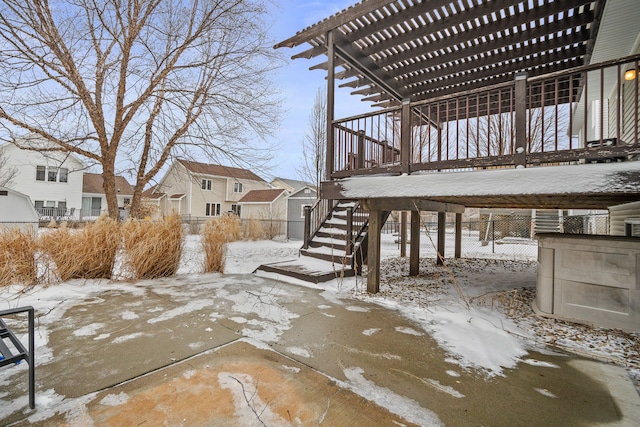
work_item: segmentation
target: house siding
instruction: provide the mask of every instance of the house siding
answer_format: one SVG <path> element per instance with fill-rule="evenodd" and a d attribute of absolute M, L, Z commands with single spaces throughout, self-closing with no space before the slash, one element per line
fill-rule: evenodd
<path fill-rule="evenodd" d="M 302 240 L 304 237 L 304 217 L 303 206 L 307 205 L 312 206 L 316 201 L 316 195 L 315 191 L 311 191 L 306 198 L 305 194 L 302 190 L 288 197 L 288 211 L 287 216 L 288 226 L 287 237 L 290 239 Z"/>
<path fill-rule="evenodd" d="M 158 187 L 157 192 L 165 193 L 168 201 L 161 207 L 163 215 L 167 215 L 174 209 L 182 215 L 189 215 L 193 217 L 205 217 L 207 203 L 220 204 L 220 214 L 231 211 L 233 205 L 237 203 L 248 192 L 255 189 L 268 189 L 268 184 L 263 181 L 216 176 L 190 172 L 181 162 L 175 162 L 167 173 Z M 234 192 L 234 185 L 237 181 L 243 185 L 243 192 Z M 211 180 L 211 188 L 202 189 L 202 180 Z M 179 202 L 170 198 L 175 194 L 182 194 L 186 195 Z"/>
<path fill-rule="evenodd" d="M 11 185 L 12 190 L 28 195 L 32 202 L 43 201 L 45 205 L 50 204 L 57 206 L 59 202 L 65 202 L 67 209 L 74 208 L 79 210 L 82 206 L 83 164 L 75 158 L 64 153 L 50 152 L 46 157 L 38 152 L 21 149 L 11 144 L 6 144 L 0 148 L 6 153 L 9 160 L 9 166 L 17 168 L 18 172 Z M 45 173 L 45 181 L 36 181 L 36 166 L 64 168 L 68 169 L 67 182 L 49 182 Z"/>

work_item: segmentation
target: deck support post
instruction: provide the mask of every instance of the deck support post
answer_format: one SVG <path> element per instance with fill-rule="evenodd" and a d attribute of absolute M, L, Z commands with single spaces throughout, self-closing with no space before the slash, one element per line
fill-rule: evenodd
<path fill-rule="evenodd" d="M 461 254 L 462 232 L 462 213 L 456 213 L 455 216 L 455 252 L 454 257 L 457 259 L 461 258 Z"/>
<path fill-rule="evenodd" d="M 410 257 L 409 276 L 417 276 L 419 273 L 420 245 L 420 225 L 420 211 L 416 210 L 411 210 L 410 245 Z"/>
<path fill-rule="evenodd" d="M 437 258 L 436 265 L 442 265 L 444 264 L 443 260 L 445 256 L 445 249 L 446 227 L 446 212 L 438 212 L 437 240 Z"/>
<path fill-rule="evenodd" d="M 410 99 L 402 99 L 401 126 L 401 131 L 400 135 L 401 143 L 401 170 L 403 174 L 410 174 L 410 166 L 412 154 L 411 151 L 411 128 Z"/>
<path fill-rule="evenodd" d="M 407 241 L 406 237 L 407 231 L 407 212 L 403 210 L 400 214 L 400 234 L 399 238 L 400 246 L 400 257 L 406 257 L 406 247 Z"/>
<path fill-rule="evenodd" d="M 353 244 L 353 207 L 349 207 L 346 212 L 347 214 L 347 228 L 346 232 L 345 251 L 345 256 L 349 256 L 352 254 Z"/>
<path fill-rule="evenodd" d="M 527 74 L 526 72 L 522 72 L 515 75 L 515 85 L 514 89 L 515 107 L 515 162 L 516 167 L 526 167 L 526 96 Z"/>
<path fill-rule="evenodd" d="M 368 267 L 367 284 L 367 292 L 374 294 L 379 291 L 380 273 L 380 247 L 382 223 L 382 210 L 370 210 L 369 215 L 368 240 L 368 248 L 367 263 Z"/>
<path fill-rule="evenodd" d="M 331 176 L 334 170 L 334 133 L 333 128 L 335 92 L 335 59 L 334 36 L 333 31 L 328 31 L 326 35 L 326 41 L 328 64 L 327 87 L 326 121 L 326 153 L 325 164 L 326 162 L 325 178 L 327 181 L 331 181 Z"/>

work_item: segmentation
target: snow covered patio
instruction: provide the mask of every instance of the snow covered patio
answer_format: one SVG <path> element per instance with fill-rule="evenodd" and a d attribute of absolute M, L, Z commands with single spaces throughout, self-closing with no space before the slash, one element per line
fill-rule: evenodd
<path fill-rule="evenodd" d="M 189 236 L 182 273 L 174 278 L 133 283 L 114 281 L 73 281 L 23 292 L 15 288 L 1 289 L 0 296 L 9 306 L 33 304 L 37 311 L 36 350 L 36 410 L 27 409 L 26 366 L 1 369 L 0 419 L 2 424 L 25 425 L 342 425 L 519 425 L 629 425 L 640 416 L 640 399 L 624 368 L 551 351 L 522 324 L 517 324 L 498 309 L 498 292 L 535 286 L 535 263 L 511 260 L 493 261 L 455 260 L 448 270 L 433 265 L 433 259 L 422 259 L 421 276 L 406 278 L 407 259 L 387 258 L 379 295 L 367 295 L 361 278 L 335 281 L 316 288 L 298 286 L 248 274 L 256 263 L 285 258 L 297 252 L 300 242 L 238 242 L 230 247 L 227 275 L 193 273 L 199 260 L 195 236 Z M 624 346 L 609 330 L 607 341 L 599 342 L 582 335 L 586 353 L 590 344 L 609 357 L 633 358 L 633 346 Z M 383 256 L 389 257 L 395 246 L 383 246 Z M 463 290 L 470 307 L 458 295 Z M 554 349 L 563 341 L 556 336 Z M 538 319 L 529 322 L 549 325 Z"/>

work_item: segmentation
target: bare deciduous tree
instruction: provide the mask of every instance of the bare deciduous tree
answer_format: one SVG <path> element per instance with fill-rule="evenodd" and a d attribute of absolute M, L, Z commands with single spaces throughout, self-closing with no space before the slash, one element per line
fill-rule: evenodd
<path fill-rule="evenodd" d="M 313 183 L 319 189 L 321 180 L 323 179 L 325 170 L 326 130 L 327 98 L 325 89 L 319 88 L 316 94 L 312 111 L 309 116 L 309 129 L 305 134 L 302 143 L 303 163 L 297 171 L 301 179 Z"/>
<path fill-rule="evenodd" d="M 11 187 L 14 178 L 17 176 L 18 170 L 16 167 L 13 167 L 7 163 L 8 159 L 7 154 L 0 147 L 0 187 Z"/>
<path fill-rule="evenodd" d="M 264 144 L 256 146 L 257 139 L 271 134 L 278 122 L 280 106 L 267 75 L 280 62 L 266 37 L 265 8 L 261 0 L 202 1 L 164 0 L 73 0 L 50 2 L 43 0 L 4 0 L 0 6 L 0 139 L 13 142 L 23 133 L 36 134 L 56 145 L 56 149 L 75 153 L 101 165 L 109 213 L 115 218 L 118 214 L 115 180 L 116 173 L 126 173 L 133 178 L 135 191 L 130 205 L 133 213 L 140 204 L 142 190 L 173 156 L 191 157 L 198 154 L 220 162 L 224 160 L 246 164 L 264 160 L 270 148 Z"/>

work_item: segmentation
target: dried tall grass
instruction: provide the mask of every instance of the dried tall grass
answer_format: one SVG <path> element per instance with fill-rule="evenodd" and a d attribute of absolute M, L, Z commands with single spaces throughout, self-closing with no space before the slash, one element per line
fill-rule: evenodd
<path fill-rule="evenodd" d="M 125 264 L 130 273 L 137 279 L 150 279 L 174 276 L 178 269 L 183 247 L 183 230 L 180 215 L 172 215 L 162 221 L 154 222 L 129 219 L 122 227 L 125 251 Z"/>
<path fill-rule="evenodd" d="M 203 228 L 202 241 L 205 254 L 204 267 L 204 272 L 223 272 L 225 263 L 226 245 L 229 242 L 234 241 L 239 239 L 241 231 L 241 221 L 236 215 L 225 215 L 224 216 L 207 221 Z"/>
<path fill-rule="evenodd" d="M 4 228 L 0 232 L 0 264 L 0 286 L 7 286 L 13 284 L 23 284 L 27 287 L 37 283 L 37 278 L 36 253 L 38 248 L 36 236 L 33 229 L 27 230 L 23 230 L 17 227 L 9 229 Z"/>
<path fill-rule="evenodd" d="M 250 217 L 247 224 L 245 232 L 245 237 L 250 240 L 262 240 L 266 237 L 266 233 L 261 221 L 257 220 L 254 217 Z"/>
<path fill-rule="evenodd" d="M 103 214 L 96 222 L 87 224 L 84 228 L 77 230 L 69 230 L 64 223 L 60 228 L 51 231 L 40 238 L 40 247 L 43 253 L 49 255 L 55 264 L 56 275 L 60 281 L 78 278 L 88 279 L 111 278 L 117 251 L 121 243 L 121 237 L 119 223 Z"/>

